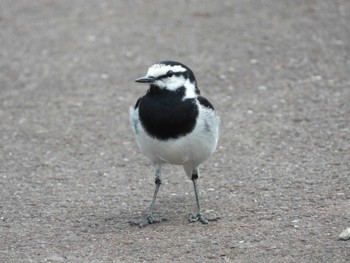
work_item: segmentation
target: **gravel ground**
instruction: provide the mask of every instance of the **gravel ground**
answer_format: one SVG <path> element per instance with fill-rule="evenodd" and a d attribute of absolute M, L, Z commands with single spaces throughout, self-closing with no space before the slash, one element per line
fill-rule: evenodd
<path fill-rule="evenodd" d="M 350 225 L 350 2 L 346 0 L 248 1 L 136 1 L 0 0 L 0 262 L 317 262 L 350 262 L 350 241 L 338 241 L 339 234 Z M 205 225 L 187 223 L 187 215 L 195 210 L 195 201 L 191 183 L 180 167 L 165 167 L 156 214 L 166 217 L 168 221 L 141 229 L 127 225 L 127 221 L 144 216 L 154 190 L 153 169 L 137 148 L 128 123 L 128 108 L 146 91 L 144 86 L 133 83 L 134 79 L 143 75 L 151 64 L 166 59 L 181 61 L 193 69 L 203 94 L 215 105 L 222 119 L 220 143 L 216 152 L 202 167 L 199 183 L 202 204 L 209 216 L 220 216 L 221 220 Z"/>

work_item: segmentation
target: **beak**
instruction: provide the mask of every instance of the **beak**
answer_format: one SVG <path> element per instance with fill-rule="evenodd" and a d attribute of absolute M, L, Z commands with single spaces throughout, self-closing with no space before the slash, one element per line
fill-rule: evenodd
<path fill-rule="evenodd" d="M 156 79 L 153 77 L 144 76 L 144 77 L 139 78 L 135 80 L 135 82 L 142 83 L 151 83 Z"/>

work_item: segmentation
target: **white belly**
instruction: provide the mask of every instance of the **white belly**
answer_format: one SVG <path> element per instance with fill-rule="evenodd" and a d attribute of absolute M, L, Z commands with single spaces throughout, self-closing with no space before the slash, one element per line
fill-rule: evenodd
<path fill-rule="evenodd" d="M 135 133 L 137 144 L 143 154 L 151 160 L 155 164 L 168 163 L 178 165 L 184 165 L 190 162 L 195 167 L 209 158 L 214 151 L 216 147 L 218 139 L 218 133 L 219 119 L 213 111 L 207 109 L 201 108 L 199 112 L 199 119 L 193 131 L 187 135 L 176 139 L 172 139 L 164 141 L 160 141 L 149 136 L 143 128 L 138 117 L 138 110 L 130 109 L 130 120 Z"/>

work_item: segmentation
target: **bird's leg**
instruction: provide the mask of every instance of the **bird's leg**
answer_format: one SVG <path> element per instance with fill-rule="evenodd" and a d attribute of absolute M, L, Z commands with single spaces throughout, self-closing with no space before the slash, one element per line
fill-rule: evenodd
<path fill-rule="evenodd" d="M 129 221 L 129 223 L 133 225 L 137 225 L 141 228 L 149 224 L 158 223 L 164 221 L 165 221 L 165 219 L 159 218 L 153 216 L 153 212 L 155 205 L 156 200 L 160 185 L 161 185 L 160 173 L 160 169 L 159 166 L 156 170 L 155 175 L 156 179 L 155 180 L 155 184 L 156 186 L 152 201 L 151 205 L 150 206 L 148 214 L 146 217 L 146 219 L 139 221 Z"/>
<path fill-rule="evenodd" d="M 216 221 L 221 218 L 219 217 L 211 218 L 209 219 L 202 213 L 199 201 L 199 195 L 197 187 L 198 172 L 198 168 L 192 172 L 192 178 L 191 178 L 193 183 L 196 201 L 197 207 L 197 213 L 196 215 L 192 214 L 189 215 L 189 222 L 196 222 L 198 221 L 204 224 L 208 224 L 208 221 Z"/>
<path fill-rule="evenodd" d="M 199 200 L 199 196 L 197 188 L 197 181 L 196 181 L 198 178 L 198 172 L 193 172 L 192 177 L 192 179 L 191 177 L 193 183 L 195 195 L 197 207 L 197 213 L 196 215 L 190 214 L 189 217 L 189 222 L 195 222 L 199 221 L 204 224 L 208 224 L 208 220 L 205 215 L 202 214 L 200 205 Z"/>

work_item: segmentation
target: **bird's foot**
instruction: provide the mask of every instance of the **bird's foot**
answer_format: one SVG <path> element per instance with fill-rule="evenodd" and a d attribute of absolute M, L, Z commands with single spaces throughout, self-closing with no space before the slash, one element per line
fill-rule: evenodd
<path fill-rule="evenodd" d="M 137 221 L 129 221 L 128 223 L 132 225 L 136 225 L 142 228 L 150 224 L 159 223 L 164 221 L 168 221 L 164 218 L 161 218 L 155 217 L 151 215 L 148 215 L 145 219 Z"/>
<path fill-rule="evenodd" d="M 206 216 L 201 213 L 200 213 L 196 215 L 192 214 L 189 215 L 189 219 L 188 219 L 190 223 L 193 223 L 198 221 L 204 224 L 208 224 L 209 221 L 218 221 L 219 217 L 213 218 L 208 219 Z"/>
<path fill-rule="evenodd" d="M 208 224 L 208 218 L 207 220 L 206 216 L 201 213 L 200 213 L 196 215 L 192 214 L 189 215 L 189 222 L 191 223 L 199 221 L 200 222 L 204 224 Z"/>

